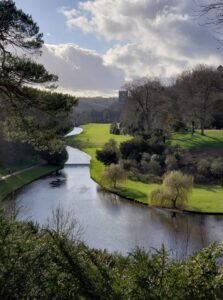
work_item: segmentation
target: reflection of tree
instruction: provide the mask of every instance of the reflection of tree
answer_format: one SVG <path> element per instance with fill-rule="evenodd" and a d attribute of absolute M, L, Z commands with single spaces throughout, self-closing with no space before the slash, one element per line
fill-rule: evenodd
<path fill-rule="evenodd" d="M 120 202 L 120 197 L 115 194 L 109 192 L 98 186 L 97 189 L 97 191 L 98 199 L 101 200 L 101 204 L 103 204 L 103 205 L 107 210 L 111 210 L 113 212 L 118 212 L 120 208 L 119 206 Z"/>
<path fill-rule="evenodd" d="M 183 259 L 197 251 L 201 248 L 209 244 L 208 233 L 205 224 L 206 216 L 200 215 L 196 215 L 180 213 L 177 213 L 173 216 L 172 212 L 164 210 L 159 210 L 155 209 L 153 214 L 151 214 L 152 222 L 158 222 L 162 225 L 162 229 L 164 232 L 164 236 L 166 236 L 164 243 L 166 247 L 170 252 L 171 256 L 177 259 Z"/>

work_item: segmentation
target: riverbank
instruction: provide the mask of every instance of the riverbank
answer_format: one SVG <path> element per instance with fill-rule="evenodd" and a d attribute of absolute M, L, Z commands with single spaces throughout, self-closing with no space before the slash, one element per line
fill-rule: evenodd
<path fill-rule="evenodd" d="M 24 186 L 36 180 L 48 175 L 57 170 L 58 170 L 58 166 L 52 166 L 45 165 L 41 166 L 37 166 L 33 168 L 26 170 L 24 170 L 24 172 L 20 171 L 20 172 L 1 180 L 0 181 L 0 201 L 2 201 L 6 198 L 11 194 L 15 192 Z"/>
<path fill-rule="evenodd" d="M 81 127 L 85 130 L 80 135 L 73 137 L 69 137 L 66 139 L 68 144 L 73 147 L 79 148 L 88 154 L 92 157 L 90 170 L 92 179 L 96 181 L 100 185 L 106 189 L 123 197 L 148 205 L 150 205 L 150 193 L 159 185 L 153 184 L 145 184 L 141 182 L 129 180 L 119 186 L 121 187 L 117 190 L 112 189 L 101 180 L 105 166 L 96 159 L 96 150 L 102 147 L 109 139 L 114 138 L 118 144 L 131 138 L 130 136 L 115 135 L 109 134 L 109 124 L 89 124 Z M 195 187 L 186 206 L 181 209 L 191 212 L 212 213 L 223 214 L 223 188 L 219 186 L 200 186 L 195 186 Z"/>

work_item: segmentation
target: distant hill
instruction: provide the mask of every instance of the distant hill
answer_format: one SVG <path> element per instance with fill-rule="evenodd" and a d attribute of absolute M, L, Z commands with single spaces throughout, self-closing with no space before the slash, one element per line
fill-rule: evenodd
<path fill-rule="evenodd" d="M 121 110 L 121 106 L 119 102 L 118 98 L 109 98 L 95 97 L 93 98 L 81 98 L 80 97 L 78 106 L 74 108 L 73 116 L 74 120 L 77 125 L 81 124 L 92 123 L 108 123 L 115 122 L 119 121 Z"/>

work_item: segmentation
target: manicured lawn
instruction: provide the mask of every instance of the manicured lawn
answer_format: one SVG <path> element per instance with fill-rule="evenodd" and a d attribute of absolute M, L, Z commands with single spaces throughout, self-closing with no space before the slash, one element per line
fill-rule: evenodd
<path fill-rule="evenodd" d="M 206 130 L 205 132 L 205 136 L 203 136 L 197 131 L 192 135 L 189 133 L 175 133 L 171 136 L 171 140 L 170 141 L 172 145 L 179 145 L 184 148 L 188 149 L 205 150 L 216 150 L 223 149 L 223 130 Z"/>
<path fill-rule="evenodd" d="M 3 180 L 0 181 L 0 201 L 4 200 L 9 194 L 17 190 L 23 186 L 45 175 L 49 174 L 55 170 L 59 168 L 55 166 L 41 166 L 17 175 L 12 176 L 7 179 Z"/>
<path fill-rule="evenodd" d="M 67 143 L 76 147 L 80 149 L 89 148 L 100 148 L 110 139 L 114 139 L 119 143 L 127 140 L 131 138 L 130 136 L 126 135 L 125 136 L 121 135 L 114 135 L 109 133 L 110 124 L 89 124 L 81 126 L 84 130 L 83 131 L 80 135 L 75 136 L 75 140 L 73 137 L 67 137 L 66 139 Z"/>
<path fill-rule="evenodd" d="M 129 136 L 118 136 L 109 134 L 109 124 L 89 124 L 81 127 L 85 130 L 78 136 L 66 138 L 68 144 L 83 150 L 92 157 L 91 166 L 91 175 L 93 179 L 101 185 L 110 190 L 113 191 L 101 181 L 102 176 L 105 166 L 96 159 L 96 152 L 97 148 L 101 148 L 104 144 L 107 141 L 111 138 L 115 139 L 118 143 L 129 139 Z M 187 205 L 184 209 L 191 211 L 195 211 L 215 213 L 223 213 L 223 188 L 219 186 L 198 186 L 194 188 Z M 197 149 L 218 149 L 223 146 L 223 131 L 207 130 L 205 138 L 196 132 L 192 138 L 191 138 L 190 134 L 174 134 L 172 141 L 173 144 L 179 144 L 183 147 Z M 121 185 L 119 189 L 115 191 L 122 196 L 146 204 L 150 204 L 150 199 L 149 201 L 151 191 L 155 189 L 158 185 L 154 184 L 146 184 L 145 183 L 128 180 Z"/>

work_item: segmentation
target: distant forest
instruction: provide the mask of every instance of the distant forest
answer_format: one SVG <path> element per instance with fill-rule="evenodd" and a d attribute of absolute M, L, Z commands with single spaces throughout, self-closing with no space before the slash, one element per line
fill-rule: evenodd
<path fill-rule="evenodd" d="M 93 98 L 80 98 L 79 101 L 78 106 L 74 108 L 73 113 L 73 114 L 75 125 L 79 125 L 89 123 L 107 123 L 118 122 L 120 119 L 121 109 L 121 105 L 119 102 L 118 98 L 108 98 L 97 97 Z"/>

